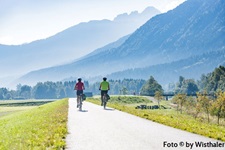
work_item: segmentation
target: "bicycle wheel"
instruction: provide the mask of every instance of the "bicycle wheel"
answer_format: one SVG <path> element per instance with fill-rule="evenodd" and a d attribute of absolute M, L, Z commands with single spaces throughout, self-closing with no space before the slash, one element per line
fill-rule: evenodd
<path fill-rule="evenodd" d="M 81 112 L 82 108 L 82 96 L 79 96 L 79 109 Z"/>
<path fill-rule="evenodd" d="M 107 100 L 107 98 L 105 94 L 104 93 L 103 100 L 103 104 L 104 110 L 106 108 Z"/>

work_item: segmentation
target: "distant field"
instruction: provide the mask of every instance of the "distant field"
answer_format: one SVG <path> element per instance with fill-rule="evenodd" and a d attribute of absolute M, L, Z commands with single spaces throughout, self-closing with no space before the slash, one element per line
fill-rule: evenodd
<path fill-rule="evenodd" d="M 0 118 L 4 116 L 8 115 L 22 111 L 31 109 L 44 104 L 54 101 L 54 100 L 45 99 L 43 100 L 37 100 L 31 99 L 29 100 L 0 100 Z"/>
<path fill-rule="evenodd" d="M 47 99 L 37 100 L 33 99 L 30 99 L 26 100 L 0 100 L 0 106 L 37 106 L 45 104 L 51 102 L 56 100 L 51 99 Z"/>

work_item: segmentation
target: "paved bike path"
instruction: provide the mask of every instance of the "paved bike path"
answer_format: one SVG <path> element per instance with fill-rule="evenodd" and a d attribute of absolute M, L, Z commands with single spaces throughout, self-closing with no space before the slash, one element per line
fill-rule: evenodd
<path fill-rule="evenodd" d="M 192 149 L 207 150 L 224 150 L 225 146 L 218 148 L 208 148 L 210 147 L 202 148 L 196 148 L 195 142 L 217 142 L 215 140 L 194 134 L 163 125 L 144 119 L 125 113 L 109 108 L 105 110 L 100 106 L 95 105 L 84 101 L 83 112 L 79 111 L 76 107 L 76 99 L 72 98 L 69 101 L 68 124 L 68 129 L 69 133 L 66 139 L 67 146 L 66 149 L 71 150 L 162 150 L 183 150 L 190 149 L 186 143 L 194 143 Z M 184 142 L 182 147 L 182 142 Z"/>

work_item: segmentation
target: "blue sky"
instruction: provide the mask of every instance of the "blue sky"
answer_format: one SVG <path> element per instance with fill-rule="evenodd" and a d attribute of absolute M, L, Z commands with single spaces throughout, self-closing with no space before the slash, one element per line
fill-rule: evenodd
<path fill-rule="evenodd" d="M 0 0 L 0 44 L 15 45 L 26 43 L 39 39 L 46 38 L 55 34 L 67 28 L 77 24 L 81 22 L 87 22 L 90 20 L 96 20 L 107 19 L 111 20 L 119 14 L 125 13 L 129 13 L 136 10 L 142 12 L 145 8 L 149 6 L 153 6 L 158 9 L 162 12 L 165 12 L 175 7 L 186 0 L 104 0 L 106 1 L 100 0 Z"/>

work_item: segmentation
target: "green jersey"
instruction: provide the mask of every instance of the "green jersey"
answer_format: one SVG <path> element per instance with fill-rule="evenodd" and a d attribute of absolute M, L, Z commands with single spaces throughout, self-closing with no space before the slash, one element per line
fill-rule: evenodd
<path fill-rule="evenodd" d="M 101 90 L 109 90 L 109 82 L 105 81 L 101 82 L 100 86 L 101 88 Z"/>

